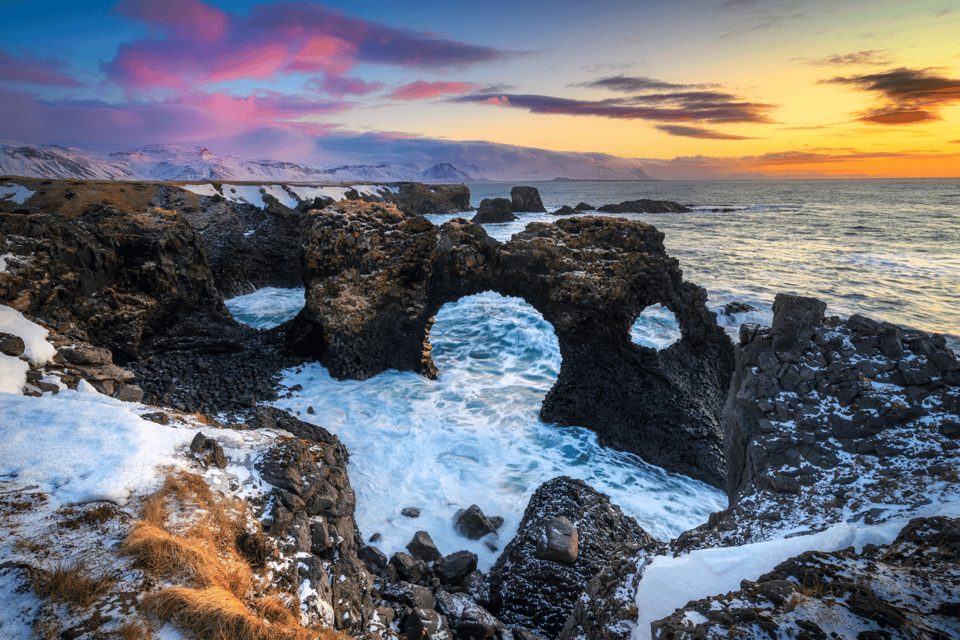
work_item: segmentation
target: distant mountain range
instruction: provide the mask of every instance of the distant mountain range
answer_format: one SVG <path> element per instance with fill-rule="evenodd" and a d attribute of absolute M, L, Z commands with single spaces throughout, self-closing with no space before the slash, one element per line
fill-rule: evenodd
<path fill-rule="evenodd" d="M 544 176 L 541 169 L 526 175 L 504 176 L 497 172 L 471 165 L 460 168 L 444 161 L 424 169 L 411 162 L 387 162 L 376 164 L 351 164 L 329 168 L 322 168 L 291 162 L 264 160 L 246 160 L 230 156 L 220 157 L 201 147 L 186 147 L 175 145 L 155 145 L 128 152 L 96 152 L 58 146 L 19 144 L 0 144 L 0 174 L 30 177 L 123 180 L 159 180 L 182 181 L 213 180 L 298 182 L 390 182 L 408 181 L 431 183 L 455 183 L 510 179 L 525 180 L 548 180 L 552 177 L 577 180 L 651 180 L 639 167 L 612 167 L 600 165 L 590 166 L 588 172 L 576 171 L 577 175 Z"/>

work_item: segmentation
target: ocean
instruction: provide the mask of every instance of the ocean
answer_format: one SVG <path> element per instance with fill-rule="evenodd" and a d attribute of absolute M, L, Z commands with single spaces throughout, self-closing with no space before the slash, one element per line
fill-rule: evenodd
<path fill-rule="evenodd" d="M 286 370 L 281 384 L 302 389 L 275 404 L 337 434 L 350 451 L 350 478 L 357 495 L 357 521 L 365 540 L 380 532 L 376 545 L 388 555 L 403 549 L 418 529 L 428 531 L 444 555 L 465 548 L 478 554 L 482 570 L 490 567 L 500 552 L 457 536 L 451 525 L 457 511 L 476 503 L 489 515 L 506 519 L 494 544 L 499 550 L 514 535 L 530 495 L 542 483 L 561 474 L 581 479 L 608 496 L 656 538 L 665 540 L 705 521 L 710 512 L 726 507 L 726 496 L 710 487 L 647 465 L 636 457 L 599 447 L 592 431 L 576 427 L 561 428 L 539 421 L 539 404 L 555 380 L 561 362 L 556 337 L 538 312 L 521 300 L 487 293 L 445 305 L 430 336 L 440 379 L 432 382 L 414 374 L 391 371 L 366 381 L 335 381 L 316 363 Z M 828 315 L 861 315 L 942 334 L 956 352 L 960 345 L 960 180 L 846 180 L 840 181 L 636 182 L 564 182 L 524 183 L 537 187 L 548 211 L 583 201 L 595 206 L 642 198 L 672 200 L 692 207 L 693 213 L 624 215 L 653 224 L 664 233 L 667 253 L 679 259 L 685 278 L 706 288 L 712 310 L 734 301 L 752 304 L 758 311 L 717 318 L 733 336 L 742 322 L 770 323 L 773 297 L 780 292 L 814 296 L 828 303 Z M 236 318 L 263 328 L 294 316 L 303 304 L 303 290 L 268 289 L 227 301 Z M 632 328 L 634 341 L 661 349 L 678 338 L 676 322 L 669 310 L 649 308 Z M 486 226 L 493 237 L 504 241 L 534 220 L 555 220 L 550 214 L 520 214 L 518 222 Z M 469 184 L 474 207 L 485 197 L 508 197 L 513 183 Z M 399 514 L 408 505 L 422 510 L 415 520 Z M 427 216 L 437 225 L 456 215 Z"/>

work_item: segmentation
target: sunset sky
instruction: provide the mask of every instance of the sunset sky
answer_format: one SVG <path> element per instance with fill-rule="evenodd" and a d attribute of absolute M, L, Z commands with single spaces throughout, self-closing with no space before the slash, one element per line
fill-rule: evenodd
<path fill-rule="evenodd" d="M 548 2 L 543 0 L 467 2 L 283 2 L 171 0 L 73 3 L 4 0 L 0 52 L 0 140 L 123 151 L 158 143 L 204 145 L 217 154 L 331 164 L 343 159 L 420 157 L 461 140 L 500 143 L 470 146 L 470 153 L 504 152 L 506 145 L 570 152 L 597 152 L 641 160 L 649 175 L 660 178 L 872 176 L 960 177 L 960 1 L 745 0 Z"/>

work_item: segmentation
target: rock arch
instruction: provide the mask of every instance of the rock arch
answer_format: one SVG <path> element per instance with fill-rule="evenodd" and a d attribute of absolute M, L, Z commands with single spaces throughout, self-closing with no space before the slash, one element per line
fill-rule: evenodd
<path fill-rule="evenodd" d="M 431 377 L 436 375 L 428 341 L 434 315 L 446 303 L 487 291 L 523 298 L 552 325 L 559 340 L 562 362 L 559 378 L 544 400 L 540 415 L 546 421 L 590 427 L 609 446 L 633 453 L 652 463 L 724 488 L 721 411 L 733 367 L 733 346 L 706 306 L 706 291 L 683 280 L 678 261 L 665 253 L 662 233 L 646 223 L 599 216 L 561 219 L 552 223 L 533 222 L 504 244 L 490 237 L 481 225 L 457 218 L 438 227 L 423 217 L 407 216 L 389 204 L 346 201 L 307 214 L 303 223 L 303 271 L 307 302 L 296 323 L 301 332 L 300 347 L 313 354 L 338 379 L 365 379 L 389 369 L 412 371 Z M 680 324 L 682 339 L 661 352 L 631 343 L 630 328 L 643 309 L 658 302 L 672 311 Z"/>

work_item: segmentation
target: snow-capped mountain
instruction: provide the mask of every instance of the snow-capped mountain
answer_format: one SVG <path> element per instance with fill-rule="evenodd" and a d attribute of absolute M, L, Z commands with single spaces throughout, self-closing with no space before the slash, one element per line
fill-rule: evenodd
<path fill-rule="evenodd" d="M 437 165 L 424 172 L 414 163 L 382 163 L 374 165 L 347 165 L 330 168 L 322 168 L 281 161 L 240 159 L 235 157 L 219 157 L 202 147 L 184 147 L 176 145 L 157 145 L 126 152 L 101 153 L 66 147 L 4 144 L 0 148 L 0 174 L 33 177 L 121 180 L 165 180 L 182 181 L 215 180 L 304 182 L 394 182 L 403 181 L 458 182 L 476 181 L 475 178 L 451 165 Z"/>

